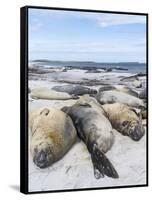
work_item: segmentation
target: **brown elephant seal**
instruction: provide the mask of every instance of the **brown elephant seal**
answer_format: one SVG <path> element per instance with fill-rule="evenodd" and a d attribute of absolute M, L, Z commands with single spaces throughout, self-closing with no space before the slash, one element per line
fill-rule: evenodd
<path fill-rule="evenodd" d="M 121 133 L 126 136 L 128 136 L 132 139 L 136 141 L 139 141 L 145 133 L 145 130 L 143 126 L 142 127 L 142 122 L 141 117 L 139 117 L 135 109 L 129 107 L 123 104 L 117 103 L 113 103 L 115 104 L 106 104 L 102 106 L 106 113 L 108 118 L 110 121 L 113 127 L 114 128 Z"/>
<path fill-rule="evenodd" d="M 99 92 L 108 91 L 110 90 L 123 92 L 129 94 L 133 96 L 138 97 L 138 93 L 130 88 L 126 86 L 104 86 L 100 88 L 99 87 Z"/>
<path fill-rule="evenodd" d="M 36 165 L 40 168 L 44 168 L 48 167 L 55 162 L 62 158 L 68 151 L 76 141 L 77 137 L 76 129 L 75 128 L 71 119 L 68 115 L 61 111 L 53 108 L 41 108 L 33 111 L 30 114 L 29 122 L 32 135 L 31 137 L 31 141 L 30 148 L 33 160 Z"/>
<path fill-rule="evenodd" d="M 72 119 L 76 127 L 79 138 L 83 140 L 87 147 L 89 152 L 90 152 L 93 165 L 95 178 L 99 179 L 100 177 L 104 177 L 104 175 L 106 175 L 113 178 L 118 178 L 118 174 L 111 163 L 108 159 L 105 154 L 107 151 L 111 149 L 114 140 L 114 136 L 112 132 L 112 127 L 108 119 L 102 114 L 101 110 L 99 111 L 91 106 L 89 103 L 79 103 L 77 102 L 76 104 L 70 107 L 65 107 L 61 109 L 68 114 Z"/>
<path fill-rule="evenodd" d="M 78 99 L 80 100 L 77 100 L 76 104 L 81 105 L 89 104 L 89 105 L 95 109 L 96 109 L 96 111 L 100 112 L 104 115 L 106 115 L 106 114 L 103 108 L 102 107 L 102 106 L 96 99 L 92 97 L 87 94 L 82 96 Z"/>
<path fill-rule="evenodd" d="M 141 108 L 145 108 L 145 106 L 142 100 L 138 98 L 122 92 L 118 91 L 108 90 L 110 91 L 99 92 L 96 97 L 98 101 L 102 104 L 110 104 L 115 103 L 119 102 L 117 103 L 122 103 L 129 106 L 134 107 Z"/>
<path fill-rule="evenodd" d="M 30 98 L 39 99 L 54 100 L 63 100 L 74 99 L 78 99 L 78 97 L 74 95 L 70 95 L 70 94 L 63 92 L 65 93 L 61 92 L 58 92 L 54 90 L 49 89 L 44 87 L 39 87 L 41 88 L 36 88 L 32 90 L 30 96 L 32 97 Z"/>
<path fill-rule="evenodd" d="M 62 85 L 58 86 L 54 86 L 52 89 L 59 92 L 65 92 L 72 95 L 72 94 L 77 95 L 92 94 L 96 94 L 97 92 L 97 90 L 88 88 L 89 87 L 85 87 L 80 85 L 74 85 L 68 84 L 70 85 L 64 85 L 60 86 Z"/>

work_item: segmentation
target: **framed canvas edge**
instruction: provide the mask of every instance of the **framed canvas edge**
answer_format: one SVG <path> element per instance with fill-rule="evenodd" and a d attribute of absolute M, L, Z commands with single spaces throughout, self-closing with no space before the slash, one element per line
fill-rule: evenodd
<path fill-rule="evenodd" d="M 148 87 L 149 83 L 149 75 L 148 71 L 149 61 L 149 49 L 148 42 L 149 34 L 148 36 L 149 29 L 148 31 L 149 23 L 149 13 L 133 12 L 110 11 L 104 10 L 82 9 L 74 8 L 52 7 L 38 6 L 34 6 L 26 5 L 28 6 L 21 7 L 20 10 L 20 192 L 26 194 L 50 193 L 61 192 L 85 191 L 94 190 L 111 189 L 130 188 L 141 187 L 145 187 L 149 186 L 149 145 L 148 141 L 149 129 L 149 123 L 148 119 L 149 111 L 149 102 L 147 97 L 147 126 L 146 135 L 147 133 L 146 142 L 146 182 L 145 184 L 137 185 L 126 185 L 116 186 L 88 188 L 71 189 L 55 190 L 39 191 L 35 191 L 29 192 L 28 183 L 28 9 L 39 9 L 58 10 L 88 12 L 109 13 L 116 14 L 141 15 L 146 16 L 146 66 L 147 78 L 146 82 L 147 90 L 147 96 L 149 97 Z"/>
<path fill-rule="evenodd" d="M 28 103 L 27 99 L 28 95 L 27 91 L 28 85 L 28 70 L 27 72 L 28 66 L 28 37 L 28 12 L 28 8 L 23 6 L 20 10 L 20 121 L 20 170 L 20 192 L 27 194 L 28 192 Z"/>

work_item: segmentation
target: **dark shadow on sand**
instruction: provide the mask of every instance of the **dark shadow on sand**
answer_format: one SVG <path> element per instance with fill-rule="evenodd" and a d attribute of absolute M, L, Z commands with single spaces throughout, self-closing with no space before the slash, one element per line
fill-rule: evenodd
<path fill-rule="evenodd" d="M 20 186 L 18 185 L 9 185 L 10 188 L 16 191 L 20 192 Z"/>

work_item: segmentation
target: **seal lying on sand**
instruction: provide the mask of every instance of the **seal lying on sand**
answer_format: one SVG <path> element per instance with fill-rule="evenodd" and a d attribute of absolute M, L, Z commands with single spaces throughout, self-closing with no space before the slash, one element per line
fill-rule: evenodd
<path fill-rule="evenodd" d="M 132 85 L 137 88 L 141 88 L 142 86 L 142 85 L 141 81 L 137 80 L 134 80 L 136 81 L 133 81 Z"/>
<path fill-rule="evenodd" d="M 110 90 L 123 92 L 129 94 L 133 96 L 138 97 L 138 93 L 130 88 L 126 86 L 120 86 L 122 87 L 118 86 L 120 87 L 116 86 L 115 87 L 113 86 L 104 86 L 99 88 L 99 92 L 108 91 Z"/>
<path fill-rule="evenodd" d="M 95 178 L 99 179 L 102 176 L 106 175 L 113 178 L 118 178 L 118 175 L 116 171 L 111 163 L 104 154 L 111 148 L 114 140 L 114 138 L 111 125 L 108 119 L 103 115 L 101 111 L 102 110 L 98 111 L 91 106 L 92 105 L 86 103 L 82 103 L 82 104 L 77 102 L 76 104 L 70 107 L 65 107 L 61 109 L 68 114 L 72 119 L 77 129 L 78 134 L 81 139 L 83 140 L 87 147 L 89 152 L 90 152 L 94 168 L 94 172 Z"/>
<path fill-rule="evenodd" d="M 48 167 L 55 162 L 62 158 L 65 154 L 72 146 L 76 141 L 77 137 L 76 129 L 75 128 L 71 119 L 68 115 L 61 111 L 53 108 L 41 108 L 33 111 L 30 114 L 29 122 L 32 135 L 31 138 L 31 143 L 30 148 L 34 163 L 40 168 L 44 168 Z"/>
<path fill-rule="evenodd" d="M 110 91 L 99 92 L 96 97 L 98 101 L 102 104 L 110 104 L 115 103 L 119 102 L 117 103 L 122 103 L 129 106 L 134 107 L 141 108 L 145 108 L 145 106 L 142 100 L 140 99 L 125 93 L 118 91 L 108 90 Z"/>
<path fill-rule="evenodd" d="M 147 89 L 145 87 L 139 94 L 139 98 L 142 99 L 147 99 Z"/>
<path fill-rule="evenodd" d="M 142 121 L 141 119 L 136 112 L 135 109 L 129 107 L 123 104 L 117 103 L 113 103 L 115 104 L 106 104 L 102 106 L 106 113 L 108 118 L 110 121 L 113 127 L 114 128 L 118 131 L 124 135 L 128 136 L 133 139 L 133 140 L 138 141 L 141 139 L 145 132 L 145 130 L 143 126 L 142 125 Z"/>
<path fill-rule="evenodd" d="M 32 97 L 30 98 L 39 99 L 55 100 L 63 100 L 74 99 L 78 99 L 78 97 L 74 95 L 71 95 L 67 93 L 54 91 L 44 87 L 39 87 L 41 88 L 36 88 L 32 90 L 30 96 Z"/>
<path fill-rule="evenodd" d="M 122 77 L 124 78 L 120 79 L 120 81 L 129 82 L 137 80 L 139 80 L 138 75 L 134 75 L 127 77 Z"/>
<path fill-rule="evenodd" d="M 63 85 L 61 86 L 54 86 L 52 89 L 56 91 L 69 93 L 70 94 L 80 95 L 87 94 L 96 94 L 97 92 L 97 90 L 88 88 L 89 87 L 86 87 L 78 85 Z"/>

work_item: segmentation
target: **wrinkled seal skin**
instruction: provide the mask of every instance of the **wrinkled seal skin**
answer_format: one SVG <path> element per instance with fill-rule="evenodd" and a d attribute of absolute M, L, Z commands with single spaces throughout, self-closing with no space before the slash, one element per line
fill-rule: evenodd
<path fill-rule="evenodd" d="M 145 108 L 145 106 L 142 100 L 140 99 L 125 93 L 118 91 L 108 90 L 110 91 L 106 91 L 98 93 L 96 97 L 98 101 L 102 104 L 110 104 L 115 103 L 119 102 L 117 103 L 122 103 L 128 106 L 139 108 Z"/>
<path fill-rule="evenodd" d="M 102 106 L 106 113 L 108 118 L 110 121 L 113 127 L 114 128 L 121 133 L 126 136 L 128 136 L 135 141 L 139 141 L 143 136 L 145 134 L 145 130 L 142 124 L 141 118 L 140 118 L 136 112 L 136 110 L 127 106 L 123 104 L 117 103 L 113 103 L 115 104 L 106 104 Z"/>
<path fill-rule="evenodd" d="M 74 99 L 78 99 L 78 97 L 77 96 L 68 94 L 69 93 L 58 92 L 54 90 L 50 90 L 50 89 L 43 87 L 39 87 L 41 88 L 36 88 L 32 90 L 30 96 L 32 97 L 30 98 L 39 99 L 54 100 L 63 100 Z"/>
<path fill-rule="evenodd" d="M 33 160 L 36 165 L 40 168 L 44 168 L 48 167 L 55 162 L 62 158 L 65 154 L 72 146 L 76 141 L 77 135 L 76 130 L 71 119 L 68 115 L 61 111 L 53 108 L 41 108 L 33 111 L 30 114 L 29 122 L 32 135 L 31 137 L 31 141 L 30 148 Z"/>
<path fill-rule="evenodd" d="M 52 89 L 59 92 L 65 92 L 72 95 L 72 94 L 77 95 L 92 94 L 96 94 L 97 92 L 97 90 L 88 88 L 88 87 L 81 86 L 75 85 L 65 85 L 61 86 L 54 86 Z"/>
<path fill-rule="evenodd" d="M 76 104 L 70 107 L 65 107 L 61 109 L 68 114 L 72 119 L 76 127 L 78 135 L 84 142 L 86 145 L 91 155 L 94 171 L 95 178 L 99 179 L 100 177 L 104 177 L 104 175 L 106 175 L 113 178 L 118 178 L 118 174 L 111 163 L 105 155 L 106 152 L 111 149 L 112 143 L 113 145 L 114 137 L 112 131 L 112 127 L 108 119 L 102 114 L 101 110 L 97 112 L 97 109 L 95 109 L 89 104 L 84 102 L 82 103 L 77 102 Z"/>

